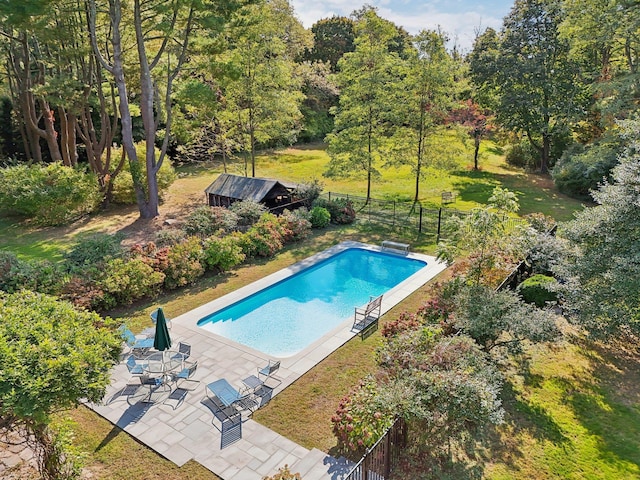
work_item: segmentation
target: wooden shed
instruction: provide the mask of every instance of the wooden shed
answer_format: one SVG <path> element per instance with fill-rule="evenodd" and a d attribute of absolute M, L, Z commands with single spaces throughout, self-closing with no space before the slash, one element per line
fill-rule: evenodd
<path fill-rule="evenodd" d="M 264 204 L 269 208 L 273 208 L 290 203 L 292 200 L 292 193 L 295 187 L 291 186 L 286 186 L 277 180 L 261 178 L 239 176 L 230 174 L 222 173 L 205 191 L 209 206 L 223 206 L 227 207 L 236 201 L 249 200 Z"/>

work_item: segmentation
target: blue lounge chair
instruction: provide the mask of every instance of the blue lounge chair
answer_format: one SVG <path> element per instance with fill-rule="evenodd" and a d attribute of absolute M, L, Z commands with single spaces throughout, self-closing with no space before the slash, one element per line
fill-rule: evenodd
<path fill-rule="evenodd" d="M 229 384 L 227 380 L 223 378 L 207 384 L 206 389 L 207 396 L 215 403 L 221 402 L 223 407 L 238 407 L 242 410 L 247 409 L 251 410 L 259 404 L 252 398 L 252 394 L 243 394 Z M 209 396 L 209 392 L 213 393 L 213 397 Z"/>

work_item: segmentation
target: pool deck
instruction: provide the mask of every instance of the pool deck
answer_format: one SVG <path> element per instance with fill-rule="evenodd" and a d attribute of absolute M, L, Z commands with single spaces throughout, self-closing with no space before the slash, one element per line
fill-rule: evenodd
<path fill-rule="evenodd" d="M 268 475 L 273 475 L 281 467 L 288 464 L 292 472 L 299 472 L 304 480 L 337 479 L 344 478 L 352 466 L 348 460 L 335 458 L 316 449 L 308 450 L 247 417 L 244 411 L 242 419 L 242 439 L 229 444 L 221 432 L 221 424 L 204 402 L 206 384 L 224 377 L 236 388 L 240 388 L 242 379 L 256 374 L 257 368 L 266 365 L 268 357 L 260 352 L 221 337 L 196 326 L 198 320 L 210 313 L 347 248 L 357 247 L 380 251 L 380 248 L 355 242 L 344 242 L 173 319 L 171 333 L 174 347 L 180 340 L 191 345 L 191 360 L 198 360 L 198 367 L 194 379 L 201 381 L 194 391 L 188 393 L 182 404 L 174 410 L 175 403 L 167 404 L 129 403 L 126 397 L 114 397 L 124 386 L 138 380 L 131 376 L 122 362 L 112 370 L 112 381 L 102 404 L 88 406 L 147 446 L 179 466 L 193 459 L 225 480 L 259 480 Z M 279 359 L 282 365 L 276 375 L 282 382 L 273 390 L 273 397 L 280 392 L 357 334 L 351 330 L 354 319 L 350 318 L 294 356 Z M 383 295 L 382 306 L 383 314 L 445 269 L 445 265 L 428 256 L 409 252 L 408 257 L 427 261 L 429 265 Z"/>

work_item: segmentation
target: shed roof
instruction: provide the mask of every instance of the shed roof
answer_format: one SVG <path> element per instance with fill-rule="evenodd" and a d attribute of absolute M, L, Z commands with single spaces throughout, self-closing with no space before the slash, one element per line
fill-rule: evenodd
<path fill-rule="evenodd" d="M 262 202 L 275 188 L 279 191 L 288 191 L 287 187 L 276 180 L 270 179 L 240 176 L 223 173 L 210 185 L 205 189 L 205 193 L 241 200 L 252 200 L 256 202 Z"/>

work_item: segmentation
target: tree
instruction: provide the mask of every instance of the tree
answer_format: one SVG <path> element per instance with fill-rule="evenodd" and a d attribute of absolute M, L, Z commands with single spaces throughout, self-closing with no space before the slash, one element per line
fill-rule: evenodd
<path fill-rule="evenodd" d="M 328 63 L 332 72 L 336 72 L 338 63 L 345 53 L 354 51 L 355 47 L 355 35 L 354 31 L 355 27 L 355 23 L 351 18 L 336 16 L 319 20 L 310 28 L 313 35 L 313 48 L 305 50 L 304 59 L 313 62 L 321 62 Z"/>
<path fill-rule="evenodd" d="M 304 118 L 304 125 L 300 135 L 300 140 L 304 142 L 322 140 L 333 130 L 333 116 L 329 113 L 332 107 L 338 106 L 339 90 L 332 79 L 328 64 L 317 62 L 313 63 L 303 62 L 297 66 L 297 71 L 302 79 L 302 91 L 305 97 L 301 108 Z"/>
<path fill-rule="evenodd" d="M 409 434 L 413 437 L 407 450 L 417 458 L 428 458 L 432 468 L 450 462 L 454 452 L 476 438 L 488 425 L 501 423 L 504 414 L 500 398 L 501 376 L 497 369 L 472 339 L 464 335 L 445 336 L 437 329 L 430 326 L 408 331 L 392 337 L 379 349 L 378 356 L 380 368 L 379 402 L 406 419 L 409 425 Z M 407 472 L 406 478 L 417 478 L 414 472 Z"/>
<path fill-rule="evenodd" d="M 475 88 L 475 97 L 479 104 L 486 108 L 495 109 L 498 103 L 498 86 L 495 81 L 495 70 L 500 53 L 499 52 L 500 38 L 497 32 L 492 28 L 488 28 L 481 34 L 477 35 L 474 41 L 473 48 L 467 57 L 469 68 L 469 75 Z"/>
<path fill-rule="evenodd" d="M 451 165 L 451 156 L 438 151 L 442 146 L 429 141 L 443 125 L 452 101 L 454 86 L 453 63 L 451 58 L 445 50 L 446 36 L 440 32 L 424 30 L 412 38 L 415 49 L 406 53 L 406 68 L 401 83 L 394 92 L 387 92 L 393 98 L 395 114 L 394 124 L 398 126 L 394 133 L 394 141 L 399 147 L 399 156 L 391 157 L 393 163 L 410 164 L 415 174 L 415 182 L 414 205 L 419 201 L 419 189 L 424 167 L 428 166 L 444 168 Z"/>
<path fill-rule="evenodd" d="M 492 127 L 489 121 L 489 116 L 483 111 L 479 105 L 469 98 L 456 109 L 453 109 L 449 118 L 450 120 L 463 126 L 474 140 L 474 170 L 478 170 L 478 159 L 481 140 L 490 132 Z"/>
<path fill-rule="evenodd" d="M 556 325 L 555 315 L 523 301 L 518 294 L 510 290 L 496 291 L 493 287 L 464 285 L 455 295 L 454 301 L 455 305 L 453 319 L 449 320 L 455 330 L 471 337 L 487 352 L 491 352 L 495 349 L 506 348 L 509 353 L 520 353 L 525 341 L 536 343 L 552 341 L 558 338 L 560 333 Z"/>
<path fill-rule="evenodd" d="M 112 75 L 117 88 L 121 123 L 122 144 L 129 162 L 141 218 L 151 218 L 157 216 L 159 203 L 157 174 L 165 158 L 170 138 L 172 115 L 172 103 L 171 99 L 173 84 L 187 58 L 190 38 L 195 25 L 196 4 L 189 1 L 175 1 L 168 7 L 165 2 L 153 0 L 149 1 L 135 0 L 130 4 L 122 4 L 121 0 L 109 0 L 106 12 L 99 12 L 96 0 L 88 0 L 88 27 L 94 53 L 104 69 Z M 139 159 L 135 149 L 131 109 L 128 87 L 139 86 L 140 109 L 146 145 L 146 151 L 144 163 Z M 128 46 L 123 44 L 123 36 L 127 32 L 123 21 L 130 21 L 134 32 L 134 41 L 137 55 L 135 61 L 126 57 L 125 52 Z M 215 16 L 224 18 L 228 6 L 208 3 L 198 4 L 202 9 L 203 23 Z M 160 120 L 164 120 L 164 136 L 159 155 L 156 159 L 155 148 L 156 134 Z M 138 73 L 135 82 L 124 75 L 128 67 L 128 60 L 134 65 Z M 143 187 L 141 172 L 144 167 L 147 173 L 147 189 Z M 98 19 L 107 21 L 107 25 L 101 30 L 98 26 Z M 107 54 L 99 47 L 108 43 L 111 47 Z M 101 32 L 104 36 L 104 42 L 98 42 L 98 36 Z"/>
<path fill-rule="evenodd" d="M 479 72 L 471 73 L 477 77 L 486 78 L 484 90 L 493 89 L 497 95 L 496 115 L 498 122 L 507 128 L 525 134 L 532 146 L 539 154 L 541 172 L 548 172 L 553 138 L 564 134 L 568 122 L 581 107 L 584 93 L 577 66 L 569 57 L 569 43 L 560 36 L 558 28 L 563 16 L 559 0 L 517 0 L 511 12 L 504 20 L 496 56 L 477 54 L 477 58 L 486 58 L 494 61 L 483 68 L 486 74 Z M 478 66 L 479 62 L 471 62 L 471 67 Z M 476 49 L 481 44 L 476 41 Z M 492 40 L 487 37 L 481 40 Z"/>
<path fill-rule="evenodd" d="M 640 254 L 636 240 L 640 237 L 640 211 L 638 203 L 638 185 L 640 181 L 640 120 L 632 120 L 621 123 L 630 145 L 619 159 L 619 164 L 612 170 L 612 182 L 605 181 L 592 195 L 598 205 L 584 210 L 562 229 L 563 235 L 569 242 L 563 262 L 554 270 L 563 279 L 561 292 L 566 300 L 566 311 L 573 320 L 585 326 L 592 336 L 604 336 L 631 332 L 636 335 L 640 334 L 640 315 L 638 309 L 640 302 Z"/>
<path fill-rule="evenodd" d="M 571 53 L 580 63 L 589 82 L 594 104 L 592 108 L 590 122 L 599 124 L 593 126 L 597 134 L 602 129 L 615 128 L 615 120 L 626 118 L 629 112 L 638 108 L 634 92 L 638 91 L 638 66 L 640 59 L 640 39 L 637 32 L 640 21 L 640 11 L 634 3 L 623 0 L 606 1 L 602 0 L 591 0 L 587 2 L 578 0 L 563 0 L 565 16 L 559 27 L 562 37 L 569 40 L 571 47 Z"/>
<path fill-rule="evenodd" d="M 27 158 L 39 162 L 43 160 L 40 142 L 41 138 L 46 142 L 50 160 L 62 162 L 63 158 L 58 139 L 58 133 L 55 126 L 55 110 L 47 93 L 46 85 L 55 73 L 56 57 L 49 48 L 68 32 L 53 28 L 52 22 L 57 16 L 58 2 L 28 2 L 27 6 L 5 3 L 0 8 L 0 16 L 6 61 L 7 82 L 13 98 L 15 111 L 18 117 L 25 151 Z"/>
<path fill-rule="evenodd" d="M 250 154 L 251 174 L 255 178 L 255 165 L 256 145 L 278 140 L 293 143 L 299 130 L 300 106 L 303 99 L 300 79 L 295 73 L 294 59 L 301 53 L 307 41 L 307 37 L 287 0 L 271 0 L 266 3 L 248 6 L 238 20 L 233 32 L 232 48 L 227 57 L 232 78 L 225 88 L 226 111 L 235 119 L 236 128 L 242 139 L 242 149 Z"/>
<path fill-rule="evenodd" d="M 441 242 L 438 246 L 438 257 L 450 262 L 463 251 L 468 256 L 470 264 L 467 274 L 470 281 L 476 285 L 487 284 L 491 285 L 496 279 L 491 275 L 496 268 L 502 273 L 506 267 L 523 258 L 525 254 L 529 236 L 527 231 L 516 227 L 512 232 L 508 228 L 508 214 L 517 212 L 519 208 L 517 197 L 514 193 L 496 186 L 487 206 L 474 209 L 464 218 L 454 217 L 447 228 L 451 230 L 451 237 L 446 241 Z"/>
<path fill-rule="evenodd" d="M 48 427 L 53 414 L 77 406 L 83 398 L 96 403 L 102 399 L 109 381 L 109 370 L 118 362 L 122 341 L 109 318 L 103 319 L 95 313 L 75 310 L 70 303 L 58 301 L 52 297 L 27 291 L 11 294 L 0 292 L 0 362 L 3 366 L 0 378 L 0 428 L 5 431 L 21 428 L 33 436 L 43 478 L 51 479 L 66 478 L 64 465 L 58 451 L 59 443 L 55 435 Z"/>
<path fill-rule="evenodd" d="M 347 176 L 354 173 L 365 173 L 367 180 L 367 204 L 370 198 L 372 178 L 379 175 L 376 166 L 391 148 L 388 139 L 393 112 L 393 104 L 390 93 L 398 88 L 396 67 L 398 63 L 398 54 L 389 52 L 389 43 L 397 33 L 395 26 L 389 22 L 379 17 L 374 9 L 368 9 L 362 14 L 362 18 L 356 23 L 356 48 L 354 52 L 345 54 L 339 64 L 337 79 L 340 90 L 339 106 L 335 111 L 335 124 L 334 131 L 326 137 L 329 144 L 328 151 L 331 158 L 325 175 Z"/>

